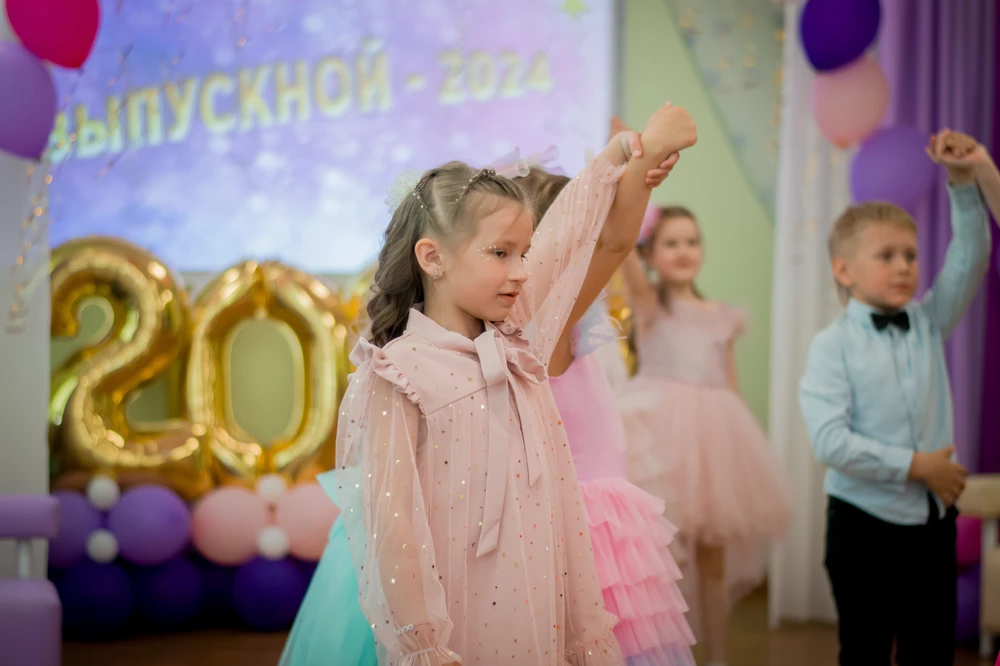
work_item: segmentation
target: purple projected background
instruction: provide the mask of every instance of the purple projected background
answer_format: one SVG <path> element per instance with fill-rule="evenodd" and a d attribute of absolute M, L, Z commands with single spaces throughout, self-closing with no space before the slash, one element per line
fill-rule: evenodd
<path fill-rule="evenodd" d="M 387 187 L 403 169 L 424 169 L 454 158 L 482 166 L 516 147 L 529 154 L 557 144 L 562 167 L 571 173 L 582 167 L 585 149 L 599 149 L 605 140 L 612 93 L 613 0 L 342 0 L 104 0 L 99 41 L 82 74 L 60 73 L 59 84 L 65 107 L 54 134 L 51 244 L 90 234 L 116 235 L 149 249 L 176 270 L 215 271 L 246 258 L 275 258 L 317 273 L 355 272 L 374 258 L 389 215 L 384 201 Z"/>

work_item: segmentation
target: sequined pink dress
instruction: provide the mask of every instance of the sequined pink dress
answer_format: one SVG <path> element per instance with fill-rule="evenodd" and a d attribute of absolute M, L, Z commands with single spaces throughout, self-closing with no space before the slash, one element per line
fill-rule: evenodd
<path fill-rule="evenodd" d="M 432 666 L 457 660 L 466 665 L 611 666 L 625 663 L 612 629 L 617 619 L 606 610 L 597 576 L 585 511 L 569 447 L 544 370 L 580 287 L 623 170 L 598 159 L 569 184 L 537 229 L 528 260 L 530 278 L 506 323 L 488 324 L 475 341 L 446 330 L 416 310 L 411 309 L 405 333 L 380 349 L 362 340 L 353 356 L 358 369 L 352 378 L 339 415 L 337 483 L 341 510 L 358 575 L 361 607 L 373 627 L 381 666 Z"/>
<path fill-rule="evenodd" d="M 726 547 L 726 572 L 733 600 L 758 582 L 761 572 L 760 552 L 762 544 L 785 533 L 791 511 L 787 481 L 766 437 L 739 394 L 728 386 L 727 353 L 729 345 L 746 329 L 746 314 L 725 304 L 677 300 L 669 313 L 659 307 L 636 337 L 639 371 L 618 397 L 628 441 L 629 479 L 645 490 L 667 501 L 667 517 L 679 527 L 681 541 L 690 551 L 697 542 Z M 683 569 L 686 585 L 694 582 L 694 558 L 688 558 Z M 682 589 L 691 601 L 688 587 L 682 583 Z"/>
<path fill-rule="evenodd" d="M 595 346 L 615 339 L 614 329 L 608 337 L 601 332 L 607 319 L 605 303 L 598 301 L 574 330 L 574 360 L 563 375 L 549 379 L 568 436 L 587 512 L 598 574 L 608 610 L 620 618 L 615 633 L 629 666 L 694 666 L 690 647 L 695 640 L 684 615 L 687 606 L 676 584 L 681 574 L 668 548 L 677 530 L 663 517 L 664 502 L 628 482 L 624 428 L 611 386 Z"/>

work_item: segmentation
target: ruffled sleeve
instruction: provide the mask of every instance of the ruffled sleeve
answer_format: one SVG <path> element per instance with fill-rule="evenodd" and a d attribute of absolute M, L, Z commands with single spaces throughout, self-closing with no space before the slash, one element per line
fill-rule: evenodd
<path fill-rule="evenodd" d="M 732 323 L 732 328 L 731 339 L 735 339 L 743 336 L 748 332 L 749 313 L 746 308 L 739 307 L 727 306 L 727 310 Z"/>
<path fill-rule="evenodd" d="M 341 513 L 358 577 L 360 605 L 372 627 L 379 644 L 380 666 L 438 666 L 462 660 L 447 648 L 452 630 L 443 588 L 436 574 L 434 549 L 416 465 L 416 450 L 422 416 L 417 395 L 380 349 L 362 340 L 351 359 L 358 365 L 342 404 L 337 437 L 337 482 Z"/>
<path fill-rule="evenodd" d="M 599 156 L 575 178 L 564 189 L 538 226 L 527 259 L 528 280 L 510 316 L 511 320 L 523 329 L 526 337 L 531 341 L 533 353 L 547 366 L 553 350 L 563 331 L 590 264 L 594 249 L 616 194 L 617 184 L 627 166 L 614 166 L 604 156 Z"/>

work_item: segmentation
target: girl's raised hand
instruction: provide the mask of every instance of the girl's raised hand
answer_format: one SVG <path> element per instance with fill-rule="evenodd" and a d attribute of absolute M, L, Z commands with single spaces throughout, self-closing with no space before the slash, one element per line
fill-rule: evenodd
<path fill-rule="evenodd" d="M 641 136 L 627 127 L 619 117 L 615 116 L 611 120 L 610 126 L 612 141 L 616 135 L 621 137 L 623 151 L 639 157 L 642 153 Z M 647 186 L 652 189 L 660 185 L 667 177 L 679 159 L 679 152 L 671 154 L 655 168 L 647 172 L 645 181 Z"/>
<path fill-rule="evenodd" d="M 672 153 L 679 152 L 694 145 L 697 141 L 697 130 L 694 122 L 686 110 L 667 102 L 650 116 L 645 129 L 642 134 L 643 143 L 646 149 L 654 154 L 669 157 Z"/>

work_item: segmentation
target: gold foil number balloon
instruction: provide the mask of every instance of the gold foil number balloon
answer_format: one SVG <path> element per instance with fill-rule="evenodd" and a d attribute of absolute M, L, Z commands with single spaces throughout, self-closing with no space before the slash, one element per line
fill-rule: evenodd
<path fill-rule="evenodd" d="M 336 319 L 338 299 L 320 280 L 276 262 L 247 262 L 224 271 L 195 299 L 194 324 L 187 380 L 187 394 L 193 421 L 207 425 L 215 475 L 220 482 L 250 485 L 262 474 L 279 473 L 290 480 L 313 477 L 321 460 L 332 459 L 337 411 L 344 372 L 344 329 Z M 266 443 L 256 441 L 235 424 L 230 408 L 232 393 L 230 373 L 225 371 L 231 351 L 232 336 L 240 323 L 253 318 L 271 320 L 291 330 L 300 345 L 301 376 L 305 385 L 292 409 L 301 415 L 293 432 Z"/>
<path fill-rule="evenodd" d="M 606 290 L 610 316 L 618 322 L 624 335 L 620 341 L 619 346 L 625 360 L 626 366 L 630 375 L 634 375 L 637 369 L 637 359 L 634 347 L 634 331 L 632 325 L 631 310 L 622 272 L 618 270 L 613 276 Z"/>
<path fill-rule="evenodd" d="M 190 499 L 212 487 L 203 441 L 205 429 L 184 419 L 143 426 L 131 424 L 125 411 L 136 390 L 150 383 L 184 353 L 187 339 L 188 309 L 185 293 L 169 270 L 151 254 L 119 239 L 95 237 L 68 242 L 54 249 L 51 257 L 52 337 L 71 337 L 79 329 L 79 307 L 87 298 L 104 298 L 110 306 L 111 322 L 98 342 L 73 354 L 52 376 L 49 420 L 54 456 L 65 474 L 53 484 L 57 487 L 80 486 L 96 470 L 116 475 L 123 485 L 153 481 L 164 483 Z"/>

